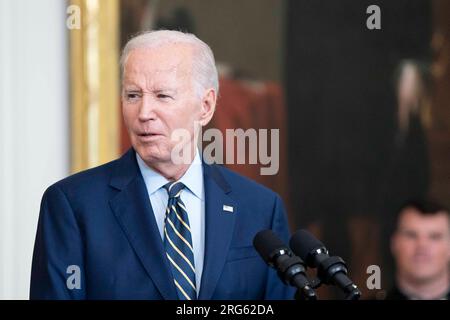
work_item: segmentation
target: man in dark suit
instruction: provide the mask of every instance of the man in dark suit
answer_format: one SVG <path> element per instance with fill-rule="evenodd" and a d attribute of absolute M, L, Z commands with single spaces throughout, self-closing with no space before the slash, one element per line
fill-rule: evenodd
<path fill-rule="evenodd" d="M 130 40 L 125 47 L 122 56 L 122 107 L 124 119 L 133 147 L 119 159 L 61 180 L 48 188 L 43 196 L 33 258 L 30 299 L 284 299 L 293 297 L 293 291 L 281 282 L 274 271 L 268 268 L 252 246 L 253 237 L 259 230 L 272 229 L 287 242 L 288 230 L 284 206 L 279 196 L 268 189 L 223 167 L 206 164 L 195 146 L 200 129 L 210 121 L 214 113 L 218 91 L 218 79 L 213 55 L 209 47 L 195 36 L 174 31 L 157 31 L 143 34 Z M 180 142 L 173 136 L 184 137 Z"/>

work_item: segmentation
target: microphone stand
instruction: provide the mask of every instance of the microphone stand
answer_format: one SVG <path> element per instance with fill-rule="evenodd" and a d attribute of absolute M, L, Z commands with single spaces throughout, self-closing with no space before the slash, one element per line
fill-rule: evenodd
<path fill-rule="evenodd" d="M 361 296 L 361 292 L 356 285 L 349 281 L 349 279 L 345 277 L 347 274 L 347 269 L 344 261 L 339 257 L 330 257 L 326 259 L 324 264 L 325 268 L 319 268 L 318 273 L 322 275 L 322 280 L 318 277 L 309 280 L 310 287 L 313 289 L 317 289 L 323 284 L 332 284 L 330 275 L 327 278 L 325 269 L 332 268 L 333 272 L 336 281 L 342 284 L 341 288 L 342 287 L 345 294 L 344 300 L 359 300 Z M 295 300 L 309 300 L 304 293 L 298 290 L 295 295 Z"/>

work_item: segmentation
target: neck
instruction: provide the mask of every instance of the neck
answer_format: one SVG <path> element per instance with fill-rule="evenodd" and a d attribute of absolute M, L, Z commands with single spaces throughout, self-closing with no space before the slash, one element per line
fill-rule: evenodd
<path fill-rule="evenodd" d="M 405 275 L 397 274 L 397 284 L 402 292 L 410 297 L 425 300 L 438 299 L 445 296 L 449 290 L 449 276 L 448 272 L 445 272 L 434 278 L 423 281 L 410 279 Z"/>

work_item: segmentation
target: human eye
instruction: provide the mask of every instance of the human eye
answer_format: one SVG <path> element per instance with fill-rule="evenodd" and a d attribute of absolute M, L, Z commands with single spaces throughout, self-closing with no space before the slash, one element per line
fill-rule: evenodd
<path fill-rule="evenodd" d="M 431 233 L 430 236 L 429 236 L 432 241 L 439 241 L 443 239 L 444 238 L 443 234 L 436 232 L 435 233 Z"/>
<path fill-rule="evenodd" d="M 171 95 L 163 93 L 158 93 L 157 96 L 158 99 L 165 100 L 170 100 L 174 98 Z"/>
<path fill-rule="evenodd" d="M 137 100 L 141 97 L 141 93 L 137 91 L 127 91 L 126 90 L 125 95 L 126 100 L 132 102 Z"/>
<path fill-rule="evenodd" d="M 404 230 L 401 234 L 407 239 L 408 239 L 412 240 L 417 238 L 417 234 L 413 231 L 411 230 Z"/>
<path fill-rule="evenodd" d="M 156 91 L 155 89 L 155 94 L 156 98 L 162 101 L 166 101 L 173 100 L 175 99 L 175 95 L 173 91 L 174 90 L 158 89 Z"/>

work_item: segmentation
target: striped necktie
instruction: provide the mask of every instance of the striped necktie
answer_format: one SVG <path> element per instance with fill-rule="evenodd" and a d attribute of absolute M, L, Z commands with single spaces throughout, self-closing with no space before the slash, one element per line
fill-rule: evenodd
<path fill-rule="evenodd" d="M 195 268 L 191 232 L 186 208 L 179 196 L 185 187 L 183 183 L 175 181 L 167 183 L 164 187 L 167 190 L 169 197 L 165 218 L 164 231 L 164 245 L 167 257 L 170 263 L 172 273 L 175 285 L 177 289 L 178 296 L 180 300 L 194 300 L 197 298 L 196 291 Z"/>

